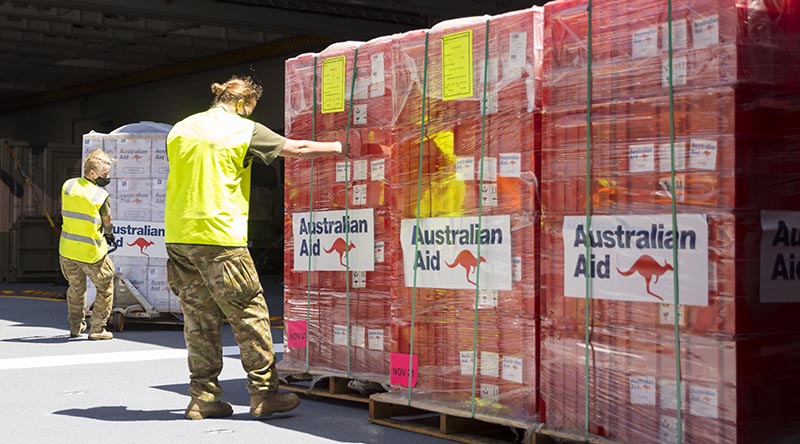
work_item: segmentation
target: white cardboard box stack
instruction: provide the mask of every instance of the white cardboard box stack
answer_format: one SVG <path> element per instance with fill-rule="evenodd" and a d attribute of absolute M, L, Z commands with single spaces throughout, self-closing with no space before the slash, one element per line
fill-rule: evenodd
<path fill-rule="evenodd" d="M 132 124 L 120 128 L 109 134 L 92 132 L 83 136 L 83 158 L 94 149 L 104 149 L 114 160 L 110 174 L 111 182 L 106 188 L 110 195 L 114 232 L 118 249 L 111 255 L 116 271 L 126 277 L 158 312 L 181 312 L 177 297 L 169 290 L 166 273 L 167 256 L 164 244 L 163 225 L 166 190 L 166 181 L 169 169 L 166 153 L 166 137 L 169 126 L 156 124 L 146 125 L 143 133 L 140 124 Z M 87 304 L 92 304 L 96 291 L 92 283 L 87 283 Z"/>

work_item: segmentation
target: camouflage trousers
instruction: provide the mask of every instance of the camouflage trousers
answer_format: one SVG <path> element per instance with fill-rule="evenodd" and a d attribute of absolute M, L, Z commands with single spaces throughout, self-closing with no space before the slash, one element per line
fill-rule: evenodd
<path fill-rule="evenodd" d="M 275 362 L 268 310 L 254 264 L 247 248 L 195 245 L 167 244 L 168 257 L 167 270 L 169 285 L 180 301 L 184 317 L 184 331 L 190 374 L 189 395 L 207 402 L 220 400 L 222 392 L 218 379 L 223 367 L 221 332 L 223 321 L 228 320 L 240 349 L 240 358 L 247 375 L 247 387 L 250 394 L 262 391 L 277 390 L 279 382 Z"/>
<path fill-rule="evenodd" d="M 67 292 L 68 322 L 72 325 L 78 325 L 85 320 L 85 313 L 87 282 L 87 277 L 92 281 L 97 291 L 91 318 L 91 330 L 100 330 L 105 327 L 112 310 L 114 286 L 114 264 L 107 254 L 103 259 L 95 263 L 85 263 L 59 256 L 60 265 L 63 274 L 69 285 Z"/>

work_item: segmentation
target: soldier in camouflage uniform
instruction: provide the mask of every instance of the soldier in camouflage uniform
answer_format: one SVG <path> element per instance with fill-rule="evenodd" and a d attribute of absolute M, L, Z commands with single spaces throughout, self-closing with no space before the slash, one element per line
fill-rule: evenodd
<path fill-rule="evenodd" d="M 167 184 L 165 219 L 165 239 L 169 258 L 167 268 L 169 285 L 180 301 L 184 316 L 184 332 L 189 358 L 191 400 L 185 412 L 187 420 L 230 416 L 233 411 L 231 405 L 221 400 L 222 391 L 218 379 L 223 366 L 221 336 L 223 321 L 229 322 L 241 351 L 240 357 L 247 376 L 247 386 L 251 397 L 250 414 L 258 418 L 294 409 L 300 402 L 295 394 L 278 392 L 279 385 L 269 321 L 269 313 L 254 264 L 247 248 L 247 225 L 249 206 L 250 170 L 252 159 L 257 158 L 268 164 L 278 156 L 310 158 L 333 154 L 347 155 L 347 146 L 337 142 L 318 142 L 287 139 L 248 119 L 261 95 L 262 89 L 249 78 L 233 77 L 223 84 L 214 83 L 211 88 L 215 96 L 211 109 L 188 117 L 174 126 L 167 137 L 167 150 L 170 168 Z"/>
<path fill-rule="evenodd" d="M 91 319 L 91 328 L 88 336 L 90 340 L 104 340 L 113 338 L 113 334 L 104 329 L 112 309 L 114 268 L 113 264 L 107 253 L 109 244 L 114 242 L 108 193 L 103 189 L 110 181 L 109 177 L 111 158 L 101 150 L 95 150 L 87 156 L 84 166 L 84 177 L 68 179 L 62 187 L 62 215 L 63 221 L 59 249 L 59 259 L 62 272 L 69 284 L 67 292 L 68 320 L 70 324 L 70 337 L 77 337 L 86 329 L 85 312 L 87 277 L 95 284 L 97 292 Z"/>

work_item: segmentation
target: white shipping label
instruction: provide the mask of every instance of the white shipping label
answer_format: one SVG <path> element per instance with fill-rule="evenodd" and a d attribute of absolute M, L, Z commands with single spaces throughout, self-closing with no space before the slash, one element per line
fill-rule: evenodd
<path fill-rule="evenodd" d="M 674 57 L 672 67 L 672 82 L 673 86 L 682 86 L 687 84 L 687 58 L 684 56 L 680 57 Z M 662 59 L 662 87 L 669 87 L 669 58 Z"/>
<path fill-rule="evenodd" d="M 357 77 L 355 84 L 355 90 L 353 94 L 353 100 L 364 100 L 368 98 L 368 92 L 370 85 L 370 79 L 365 77 Z M 350 85 L 348 83 L 348 90 Z"/>
<path fill-rule="evenodd" d="M 654 171 L 655 157 L 655 148 L 653 144 L 644 144 L 640 145 L 630 145 L 628 154 L 629 164 L 629 172 L 650 172 Z"/>
<path fill-rule="evenodd" d="M 675 313 L 674 304 L 668 303 L 660 303 L 659 306 L 659 324 L 664 325 L 674 325 L 675 321 Z M 686 318 L 685 314 L 686 308 L 685 306 L 679 305 L 678 309 L 679 317 L 679 326 L 686 326 Z"/>
<path fill-rule="evenodd" d="M 498 377 L 499 375 L 500 358 L 498 353 L 492 352 L 481 352 L 480 357 L 480 374 L 486 376 Z"/>
<path fill-rule="evenodd" d="M 659 171 L 663 172 L 667 172 L 671 171 L 671 163 L 672 149 L 670 143 L 659 144 Z M 674 145 L 674 155 L 675 171 L 683 171 L 686 167 L 686 142 L 680 142 L 676 141 Z"/>
<path fill-rule="evenodd" d="M 312 213 L 306 212 L 292 214 L 292 224 L 294 247 L 294 260 L 293 271 L 308 271 L 310 255 L 311 259 L 311 271 L 344 271 L 348 264 L 351 271 L 373 271 L 375 262 L 374 255 L 374 209 L 355 209 L 348 212 L 340 210 L 334 211 L 320 211 Z"/>
<path fill-rule="evenodd" d="M 367 181 L 368 165 L 368 160 L 354 160 L 353 163 L 353 180 L 360 181 Z"/>
<path fill-rule="evenodd" d="M 523 380 L 523 358 L 504 356 L 503 359 L 502 379 L 522 384 Z"/>
<path fill-rule="evenodd" d="M 790 212 L 762 211 L 761 216 L 762 235 L 761 239 L 760 280 L 760 302 L 765 303 L 795 303 L 800 302 L 800 212 Z"/>
<path fill-rule="evenodd" d="M 352 346 L 364 348 L 366 345 L 365 339 L 366 337 L 366 331 L 365 327 L 361 326 L 355 326 L 355 325 L 351 327 L 351 344 Z"/>
<path fill-rule="evenodd" d="M 355 185 L 352 187 L 353 199 L 353 205 L 356 206 L 367 205 L 367 184 L 361 184 L 359 185 Z"/>
<path fill-rule="evenodd" d="M 498 304 L 498 294 L 497 290 L 485 289 L 479 289 L 478 293 L 479 300 L 478 304 L 478 308 L 496 308 Z"/>
<path fill-rule="evenodd" d="M 347 330 L 348 332 L 347 326 L 341 325 L 334 325 L 333 331 L 334 339 L 334 345 L 344 345 L 344 346 L 348 345 Z"/>
<path fill-rule="evenodd" d="M 366 271 L 352 271 L 352 284 L 353 288 L 366 288 Z"/>
<path fill-rule="evenodd" d="M 380 160 L 375 160 L 371 162 L 370 166 L 371 178 L 372 181 L 385 181 L 385 159 L 378 159 Z"/>
<path fill-rule="evenodd" d="M 460 353 L 461 375 L 472 375 L 474 368 L 474 363 L 475 351 L 461 351 Z"/>
<path fill-rule="evenodd" d="M 498 175 L 502 177 L 521 177 L 521 153 L 501 153 L 499 156 L 499 168 Z"/>
<path fill-rule="evenodd" d="M 499 95 L 497 91 L 492 91 L 487 93 L 485 115 L 489 115 L 496 114 L 499 110 Z"/>
<path fill-rule="evenodd" d="M 658 181 L 659 188 L 656 192 L 656 195 L 664 199 L 672 199 L 672 180 L 671 176 L 662 176 Z M 675 200 L 678 202 L 684 202 L 686 195 L 686 183 L 685 174 L 675 174 Z"/>
<path fill-rule="evenodd" d="M 658 27 L 655 26 L 651 27 L 640 29 L 632 33 L 632 51 L 631 53 L 633 58 L 638 58 L 653 57 L 658 55 Z"/>
<path fill-rule="evenodd" d="M 458 180 L 467 181 L 475 180 L 475 161 L 474 157 L 457 157 L 456 162 L 456 172 Z"/>
<path fill-rule="evenodd" d="M 482 179 L 484 183 L 489 182 L 497 182 L 498 165 L 497 158 L 493 157 L 484 157 L 482 161 L 483 173 Z M 477 179 L 481 179 L 480 177 Z"/>
<path fill-rule="evenodd" d="M 383 84 L 385 81 L 385 57 L 383 52 L 379 52 L 371 55 L 370 59 L 371 67 L 370 80 L 371 84 Z"/>
<path fill-rule="evenodd" d="M 353 125 L 365 125 L 368 123 L 367 116 L 367 104 L 359 104 L 353 106 Z"/>
<path fill-rule="evenodd" d="M 498 204 L 498 187 L 496 183 L 484 183 L 481 188 L 482 204 L 486 207 L 496 207 Z"/>
<path fill-rule="evenodd" d="M 692 385 L 689 388 L 689 410 L 690 414 L 697 416 L 715 419 L 719 417 L 718 412 L 718 393 L 717 389 Z"/>
<path fill-rule="evenodd" d="M 708 305 L 708 224 L 705 215 L 695 214 L 677 214 L 679 233 L 673 235 L 671 214 L 642 216 L 626 215 L 593 216 L 590 231 L 587 236 L 584 216 L 565 216 L 563 225 L 565 297 L 585 298 L 586 275 L 591 276 L 592 296 L 598 299 L 660 303 L 673 298 L 673 243 L 677 241 L 679 266 L 680 302 L 686 305 Z M 591 257 L 586 257 L 587 243 L 592 246 Z"/>
<path fill-rule="evenodd" d="M 336 182 L 347 182 L 352 175 L 350 172 L 350 170 L 352 163 L 350 162 L 336 162 Z"/>
<path fill-rule="evenodd" d="M 687 22 L 684 18 L 683 20 L 676 20 L 672 22 L 672 50 L 685 49 L 688 45 L 688 29 Z M 662 23 L 662 51 L 669 51 L 669 33 L 668 35 L 669 28 L 667 23 Z"/>
<path fill-rule="evenodd" d="M 630 400 L 631 404 L 640 405 L 656 405 L 656 381 L 654 377 L 638 376 L 630 376 Z"/>
<path fill-rule="evenodd" d="M 659 418 L 659 436 L 658 443 L 673 443 L 678 442 L 678 433 L 677 418 L 661 415 Z"/>
<path fill-rule="evenodd" d="M 662 409 L 677 410 L 677 388 L 675 380 L 665 380 L 663 379 L 658 381 L 658 399 L 659 407 Z M 683 387 L 682 400 L 682 410 L 686 411 L 686 388 L 684 383 Z"/>
<path fill-rule="evenodd" d="M 166 190 L 166 186 L 167 180 L 162 178 L 152 179 L 152 188 L 154 192 L 160 192 L 158 191 L 165 192 Z"/>
<path fill-rule="evenodd" d="M 383 329 L 368 329 L 368 348 L 371 350 L 384 350 L 384 340 L 385 334 Z"/>
<path fill-rule="evenodd" d="M 526 65 L 527 33 L 525 32 L 512 32 L 509 36 L 509 44 L 508 63 L 511 68 L 522 68 Z"/>
<path fill-rule="evenodd" d="M 716 169 L 717 159 L 717 141 L 713 140 L 702 140 L 694 139 L 690 141 L 689 162 L 689 168 L 693 169 L 712 170 L 712 171 Z"/>
<path fill-rule="evenodd" d="M 701 48 L 718 45 L 719 43 L 719 15 L 714 15 L 695 20 L 692 27 L 693 39 L 693 48 Z"/>
<path fill-rule="evenodd" d="M 383 242 L 376 242 L 375 245 L 375 263 L 383 263 L 385 260 L 385 243 Z"/>
<path fill-rule="evenodd" d="M 459 289 L 470 289 L 474 291 L 478 283 L 482 289 L 512 290 L 510 215 L 498 216 L 468 217 L 410 219 L 402 219 L 400 237 L 404 265 L 405 286 L 410 287 L 414 286 L 415 267 L 417 276 L 416 286 L 422 288 Z M 479 257 L 477 251 L 478 242 L 481 246 Z"/>
<path fill-rule="evenodd" d="M 367 201 L 367 184 L 361 184 L 352 186 L 353 206 L 357 206 L 366 205 Z"/>
<path fill-rule="evenodd" d="M 522 256 L 516 256 L 512 258 L 512 276 L 514 281 L 517 282 L 522 281 Z"/>
<path fill-rule="evenodd" d="M 499 386 L 491 384 L 480 383 L 480 398 L 488 402 L 499 402 Z"/>

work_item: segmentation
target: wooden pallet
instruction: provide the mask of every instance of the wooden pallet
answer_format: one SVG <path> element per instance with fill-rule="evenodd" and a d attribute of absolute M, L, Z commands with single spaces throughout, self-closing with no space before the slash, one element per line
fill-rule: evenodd
<path fill-rule="evenodd" d="M 465 417 L 465 412 L 439 405 L 415 401 L 410 407 L 396 395 L 386 394 L 375 394 L 370 397 L 369 422 L 381 425 L 463 443 L 468 444 L 504 444 L 513 443 L 536 444 L 547 444 L 556 443 L 553 439 L 536 433 L 537 424 L 508 419 L 478 415 L 474 418 Z"/>
<path fill-rule="evenodd" d="M 280 388 L 300 394 L 356 402 L 365 404 L 369 404 L 369 395 L 364 395 L 357 391 L 349 388 L 349 382 L 354 379 L 336 375 L 322 374 L 315 372 L 305 373 L 301 370 L 278 369 L 281 374 L 281 383 Z"/>

